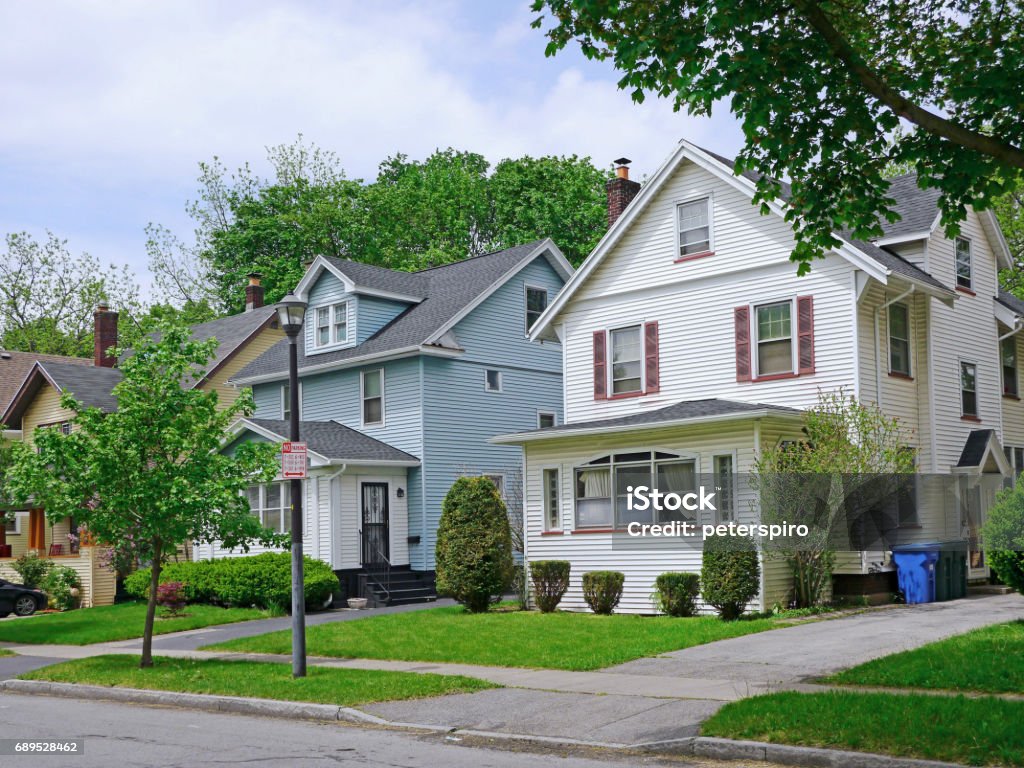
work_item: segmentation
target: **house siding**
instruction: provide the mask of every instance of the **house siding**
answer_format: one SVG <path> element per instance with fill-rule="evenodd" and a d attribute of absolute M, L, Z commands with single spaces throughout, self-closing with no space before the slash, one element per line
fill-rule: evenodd
<path fill-rule="evenodd" d="M 207 380 L 200 385 L 201 391 L 216 391 L 218 395 L 218 406 L 221 410 L 233 404 L 242 391 L 229 381 L 247 365 L 253 361 L 285 337 L 282 330 L 267 326 L 258 332 L 255 337 L 241 347 L 232 358 L 228 361 Z"/>
<path fill-rule="evenodd" d="M 356 340 L 358 344 L 365 341 L 407 309 L 410 305 L 406 303 L 367 295 L 359 295 L 356 299 Z"/>

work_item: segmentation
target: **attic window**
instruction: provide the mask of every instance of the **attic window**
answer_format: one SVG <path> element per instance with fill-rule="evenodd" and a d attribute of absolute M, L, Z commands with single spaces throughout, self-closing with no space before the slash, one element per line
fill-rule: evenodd
<path fill-rule="evenodd" d="M 711 232 L 710 201 L 708 197 L 684 203 L 677 205 L 678 229 L 678 256 L 681 258 L 697 254 L 705 254 L 711 251 Z"/>
<path fill-rule="evenodd" d="M 969 290 L 972 288 L 972 267 L 971 244 L 969 239 L 962 237 L 957 237 L 955 243 L 955 260 L 956 282 L 957 287 L 965 288 Z"/>
<path fill-rule="evenodd" d="M 532 286 L 526 286 L 525 308 L 526 320 L 526 331 L 528 333 L 546 308 L 548 303 L 548 292 L 546 289 Z"/>
<path fill-rule="evenodd" d="M 341 302 L 333 305 L 317 307 L 315 317 L 315 346 L 320 347 L 346 342 L 348 338 L 348 302 Z"/>

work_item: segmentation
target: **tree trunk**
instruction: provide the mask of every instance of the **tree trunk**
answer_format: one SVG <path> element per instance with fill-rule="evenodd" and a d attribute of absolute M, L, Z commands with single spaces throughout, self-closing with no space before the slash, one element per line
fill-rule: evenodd
<path fill-rule="evenodd" d="M 151 570 L 151 580 L 144 629 L 143 644 L 140 668 L 148 668 L 153 666 L 152 655 L 152 642 L 160 574 L 162 569 L 162 544 L 158 540 L 153 547 L 153 560 Z"/>

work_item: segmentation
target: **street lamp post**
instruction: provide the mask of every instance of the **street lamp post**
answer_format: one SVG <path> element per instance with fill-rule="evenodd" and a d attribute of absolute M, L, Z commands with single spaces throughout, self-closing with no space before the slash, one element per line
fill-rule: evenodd
<path fill-rule="evenodd" d="M 305 608 L 303 562 L 303 517 L 302 480 L 293 478 L 290 482 L 290 509 L 292 593 L 292 656 L 293 678 L 306 677 Z M 289 341 L 289 406 L 290 412 L 289 439 L 293 442 L 300 441 L 299 396 L 297 365 L 297 347 L 298 337 L 303 325 L 307 303 L 288 293 L 278 304 L 277 310 L 279 322 Z"/>

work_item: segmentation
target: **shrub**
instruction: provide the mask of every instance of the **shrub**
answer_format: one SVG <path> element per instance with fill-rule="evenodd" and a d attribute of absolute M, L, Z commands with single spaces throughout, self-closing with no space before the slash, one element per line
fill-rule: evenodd
<path fill-rule="evenodd" d="M 990 508 L 982 533 L 989 564 L 1003 583 L 1019 592 L 1024 593 L 1024 483 L 1018 483 L 1015 488 L 1002 491 L 999 495 L 996 503 Z"/>
<path fill-rule="evenodd" d="M 39 587 L 48 595 L 48 607 L 61 611 L 69 610 L 76 607 L 81 584 L 78 573 L 73 569 L 64 565 L 54 565 L 48 571 Z"/>
<path fill-rule="evenodd" d="M 735 620 L 741 616 L 747 604 L 757 595 L 759 588 L 760 568 L 754 540 L 746 537 L 712 537 L 705 538 L 702 569 L 700 578 L 702 599 L 715 608 L 723 620 Z"/>
<path fill-rule="evenodd" d="M 175 581 L 182 582 L 185 598 L 188 603 L 206 603 L 231 607 L 289 608 L 291 603 L 291 553 L 284 552 L 206 561 L 168 563 L 161 571 L 160 584 Z M 319 608 L 339 587 L 338 579 L 327 563 L 307 557 L 304 560 L 304 591 L 307 605 Z M 124 586 L 126 593 L 139 599 L 147 599 L 151 572 L 147 567 L 133 573 L 125 579 Z"/>
<path fill-rule="evenodd" d="M 611 615 L 621 599 L 624 581 L 624 574 L 616 571 L 594 571 L 583 574 L 582 582 L 584 599 L 593 612 L 597 614 Z"/>
<path fill-rule="evenodd" d="M 157 605 L 164 609 L 166 616 L 172 617 L 182 616 L 186 603 L 184 585 L 178 581 L 169 581 L 160 583 L 157 589 Z"/>
<path fill-rule="evenodd" d="M 696 615 L 697 609 L 696 601 L 700 591 L 700 578 L 698 574 L 681 572 L 667 572 L 659 575 L 655 583 L 656 588 L 655 599 L 661 611 L 666 614 L 673 617 L 691 617 Z"/>
<path fill-rule="evenodd" d="M 489 479 L 481 477 L 460 477 L 453 485 L 443 501 L 436 546 L 436 572 L 438 593 L 451 596 L 472 612 L 483 612 L 504 593 L 511 583 L 513 572 L 511 535 L 506 507 L 495 486 Z"/>
<path fill-rule="evenodd" d="M 548 561 L 536 561 L 530 564 L 530 575 L 536 604 L 540 611 L 545 613 L 554 611 L 568 589 L 571 565 L 569 561 L 550 560 Z"/>
<path fill-rule="evenodd" d="M 18 558 L 12 566 L 13 570 L 18 574 L 24 586 L 32 588 L 40 588 L 53 566 L 53 561 L 40 557 L 36 552 L 28 552 Z"/>

